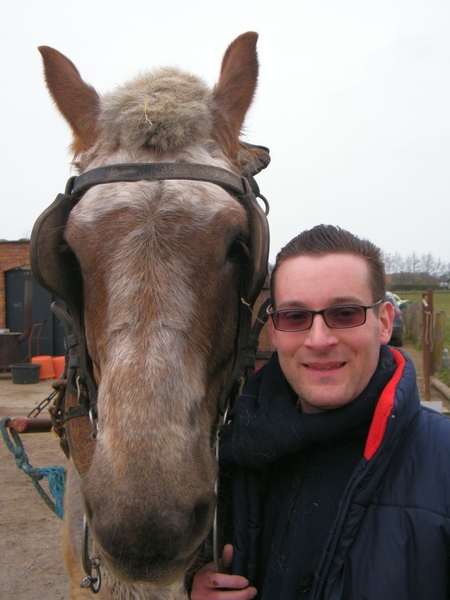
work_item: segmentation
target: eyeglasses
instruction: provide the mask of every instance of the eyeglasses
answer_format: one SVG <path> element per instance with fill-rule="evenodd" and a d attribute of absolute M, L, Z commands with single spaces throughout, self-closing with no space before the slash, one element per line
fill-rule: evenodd
<path fill-rule="evenodd" d="M 366 311 L 379 305 L 382 301 L 381 299 L 370 305 L 363 305 L 353 304 L 332 306 L 322 310 L 316 311 L 304 309 L 283 309 L 271 312 L 272 307 L 268 306 L 267 313 L 272 319 L 274 327 L 279 331 L 290 332 L 297 332 L 307 330 L 312 328 L 314 317 L 321 314 L 328 328 L 337 329 L 353 328 L 363 325 L 366 321 Z"/>

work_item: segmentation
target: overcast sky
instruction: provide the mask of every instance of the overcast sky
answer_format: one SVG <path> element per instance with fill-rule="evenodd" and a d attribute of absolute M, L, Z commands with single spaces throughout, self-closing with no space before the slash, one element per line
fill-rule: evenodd
<path fill-rule="evenodd" d="M 299 231 L 324 222 L 339 225 L 378 244 L 386 253 L 431 254 L 447 263 L 450 259 L 450 0 L 229 0 L 219 3 L 209 0 L 78 0 L 72 3 L 65 0 L 0 0 L 1 95 L 1 203 L 0 238 L 11 240 L 29 237 L 35 219 L 63 188 L 70 174 L 70 130 L 56 111 L 45 88 L 37 45 L 52 45 L 74 61 L 83 78 L 103 94 L 138 73 L 158 66 L 175 65 L 203 77 L 212 87 L 217 80 L 223 52 L 236 36 L 251 29 L 259 33 L 260 78 L 257 96 L 246 121 L 245 140 L 271 147 L 272 163 L 257 179 L 270 204 L 271 257 Z"/>

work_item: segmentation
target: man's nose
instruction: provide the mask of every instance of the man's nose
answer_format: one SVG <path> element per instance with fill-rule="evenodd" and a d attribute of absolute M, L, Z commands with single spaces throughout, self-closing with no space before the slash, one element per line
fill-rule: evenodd
<path fill-rule="evenodd" d="M 337 339 L 335 334 L 335 330 L 329 327 L 328 326 L 325 321 L 323 315 L 319 314 L 314 314 L 312 324 L 308 332 L 305 342 L 306 345 L 317 347 L 324 346 L 328 346 L 334 343 L 337 343 Z"/>

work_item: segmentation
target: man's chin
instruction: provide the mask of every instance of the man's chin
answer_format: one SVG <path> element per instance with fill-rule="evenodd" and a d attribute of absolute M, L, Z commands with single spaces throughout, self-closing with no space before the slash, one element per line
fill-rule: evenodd
<path fill-rule="evenodd" d="M 325 412 L 329 410 L 340 408 L 348 404 L 352 401 L 353 397 L 342 393 L 341 389 L 339 394 L 337 390 L 327 386 L 325 394 L 323 386 L 319 394 L 309 393 L 305 393 L 299 396 L 298 404 L 302 412 L 308 414 Z"/>

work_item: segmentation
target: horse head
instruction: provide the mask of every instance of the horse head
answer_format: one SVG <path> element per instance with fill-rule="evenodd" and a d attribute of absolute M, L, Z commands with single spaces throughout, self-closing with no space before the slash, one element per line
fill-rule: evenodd
<path fill-rule="evenodd" d="M 234 365 L 242 301 L 252 303 L 264 276 L 260 268 L 255 282 L 255 252 L 260 265 L 267 265 L 267 240 L 254 240 L 255 210 L 246 174 L 256 172 L 268 163 L 267 150 L 241 143 L 239 136 L 256 88 L 258 69 L 255 32 L 239 36 L 225 52 L 218 83 L 212 90 L 199 78 L 168 67 L 144 74 L 103 97 L 83 81 L 73 63 L 53 48 L 41 47 L 47 84 L 54 101 L 73 131 L 72 151 L 79 174 L 71 191 L 83 188 L 66 211 L 67 221 L 47 229 L 59 230 L 57 258 L 73 265 L 50 275 L 57 282 L 48 285 L 79 313 L 96 396 L 94 414 L 96 441 L 76 481 L 75 497 L 79 497 L 97 547 L 118 580 L 168 583 L 183 574 L 191 565 L 210 530 L 216 501 L 214 490 L 217 469 L 214 448 L 218 418 L 218 400 Z M 40 274 L 44 272 L 46 240 L 39 226 L 35 235 Z M 67 498 L 68 512 L 75 499 Z"/>

